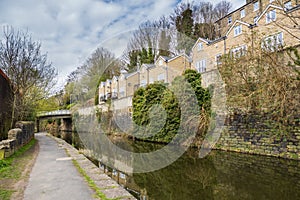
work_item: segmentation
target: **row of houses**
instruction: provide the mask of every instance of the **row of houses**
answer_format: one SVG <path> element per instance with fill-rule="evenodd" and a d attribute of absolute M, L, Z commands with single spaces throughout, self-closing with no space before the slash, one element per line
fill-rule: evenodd
<path fill-rule="evenodd" d="M 115 76 L 111 79 L 109 79 L 105 82 L 101 82 L 99 89 L 99 102 L 103 102 L 109 98 L 114 99 L 119 99 L 133 96 L 135 89 L 136 91 L 139 87 L 143 87 L 156 81 L 161 81 L 167 83 L 171 83 L 176 76 L 180 75 L 187 69 L 191 69 L 191 59 L 187 55 L 183 54 L 171 58 L 163 56 L 159 57 L 154 64 L 144 64 L 136 71 L 132 73 L 128 73 L 127 71 L 123 70 L 119 76 Z"/>
<path fill-rule="evenodd" d="M 213 72 L 222 64 L 221 61 L 222 55 L 230 53 L 241 56 L 249 49 L 255 48 L 254 45 L 258 43 L 269 48 L 281 46 L 286 47 L 299 45 L 300 31 L 300 6 L 297 0 L 290 0 L 286 1 L 278 0 L 247 0 L 245 5 L 237 9 L 215 22 L 217 30 L 221 36 L 215 40 L 211 41 L 204 38 L 199 38 L 193 47 L 190 57 L 184 54 L 173 57 L 172 58 L 160 56 L 154 64 L 143 64 L 135 73 L 128 73 L 124 70 L 119 77 L 115 76 L 110 80 L 101 83 L 99 87 L 99 101 L 100 103 L 109 98 L 115 99 L 115 107 L 121 109 L 131 107 L 131 100 L 135 90 L 148 84 L 158 81 L 162 81 L 166 83 L 171 83 L 173 79 L 187 69 L 195 69 L 202 74 L 202 83 L 205 88 L 214 81 L 212 77 Z"/>

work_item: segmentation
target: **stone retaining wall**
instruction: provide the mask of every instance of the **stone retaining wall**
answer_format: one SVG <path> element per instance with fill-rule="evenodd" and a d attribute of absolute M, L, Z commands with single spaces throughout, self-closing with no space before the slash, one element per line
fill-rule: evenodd
<path fill-rule="evenodd" d="M 25 145 L 34 138 L 34 122 L 18 122 L 16 123 L 16 127 L 15 129 L 11 129 L 8 133 L 8 139 L 6 140 L 2 140 L 0 143 L 0 150 L 1 154 L 0 159 L 11 156 L 17 150 Z"/>
<path fill-rule="evenodd" d="M 278 128 L 274 128 L 274 124 L 272 124 L 272 120 L 267 120 L 264 116 L 256 115 L 249 115 L 235 114 L 228 117 L 225 127 L 218 142 L 215 146 L 215 150 L 216 149 L 246 153 L 263 155 L 279 157 L 292 159 L 296 160 L 300 160 L 300 129 L 299 124 L 295 123 L 290 125 L 290 131 L 287 133 L 280 132 Z"/>

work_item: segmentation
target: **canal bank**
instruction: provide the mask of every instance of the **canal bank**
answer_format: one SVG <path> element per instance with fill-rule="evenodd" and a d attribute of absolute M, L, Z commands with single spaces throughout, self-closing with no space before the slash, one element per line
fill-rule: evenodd
<path fill-rule="evenodd" d="M 39 140 L 40 148 L 40 152 L 31 174 L 30 177 L 28 186 L 25 192 L 25 199 L 94 199 L 97 197 L 101 199 L 136 199 L 104 173 L 90 161 L 73 147 L 63 140 L 52 136 L 48 136 L 44 133 L 40 133 L 35 136 Z"/>
<path fill-rule="evenodd" d="M 199 150 L 192 148 L 185 152 L 180 158 L 166 167 L 152 172 L 127 174 L 123 177 L 124 173 L 110 167 L 103 162 L 94 160 L 95 164 L 99 163 L 99 168 L 110 177 L 121 184 L 129 191 L 134 192 L 137 198 L 142 192 L 148 196 L 149 200 L 156 199 L 188 200 L 211 199 L 294 199 L 300 199 L 300 192 L 298 189 L 300 186 L 300 162 L 293 160 L 262 156 L 214 150 L 204 158 L 199 158 Z M 118 146 L 134 152 L 147 152 L 156 150 L 162 148 L 163 145 L 145 142 L 126 140 L 118 140 L 115 144 Z M 92 152 L 85 151 L 88 155 L 92 156 Z M 122 177 L 117 175 L 122 174 Z"/>

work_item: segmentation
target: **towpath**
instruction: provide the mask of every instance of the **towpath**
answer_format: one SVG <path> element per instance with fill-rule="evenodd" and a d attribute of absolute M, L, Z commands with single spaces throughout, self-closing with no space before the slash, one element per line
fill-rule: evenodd
<path fill-rule="evenodd" d="M 34 136 L 39 142 L 40 147 L 40 151 L 35 164 L 30 175 L 29 182 L 24 194 L 24 199 L 27 200 L 54 200 L 52 199 L 59 200 L 69 199 L 76 200 L 89 199 L 93 199 L 94 190 L 90 189 L 88 185 L 72 163 L 72 159 L 68 156 L 63 148 L 53 139 L 49 137 L 44 133 L 39 133 Z"/>

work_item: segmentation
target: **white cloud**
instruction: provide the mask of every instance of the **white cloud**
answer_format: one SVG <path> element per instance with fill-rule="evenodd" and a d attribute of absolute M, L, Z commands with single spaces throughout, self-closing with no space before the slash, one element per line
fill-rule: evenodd
<path fill-rule="evenodd" d="M 58 70 L 59 74 L 58 82 L 62 84 L 68 74 L 82 64 L 89 55 L 100 45 L 111 47 L 113 46 L 116 53 L 119 54 L 126 46 L 126 42 L 132 30 L 136 28 L 142 21 L 157 19 L 163 15 L 168 15 L 173 9 L 179 1 L 177 0 L 166 0 L 162 1 L 154 0 L 143 1 L 139 0 L 66 0 L 63 1 L 59 0 L 12 0 L 0 0 L 0 24 L 9 24 L 16 28 L 27 29 L 32 33 L 34 39 L 41 41 L 44 52 L 48 52 L 49 59 Z M 240 4 L 240 1 L 234 0 L 231 2 L 236 6 Z"/>

